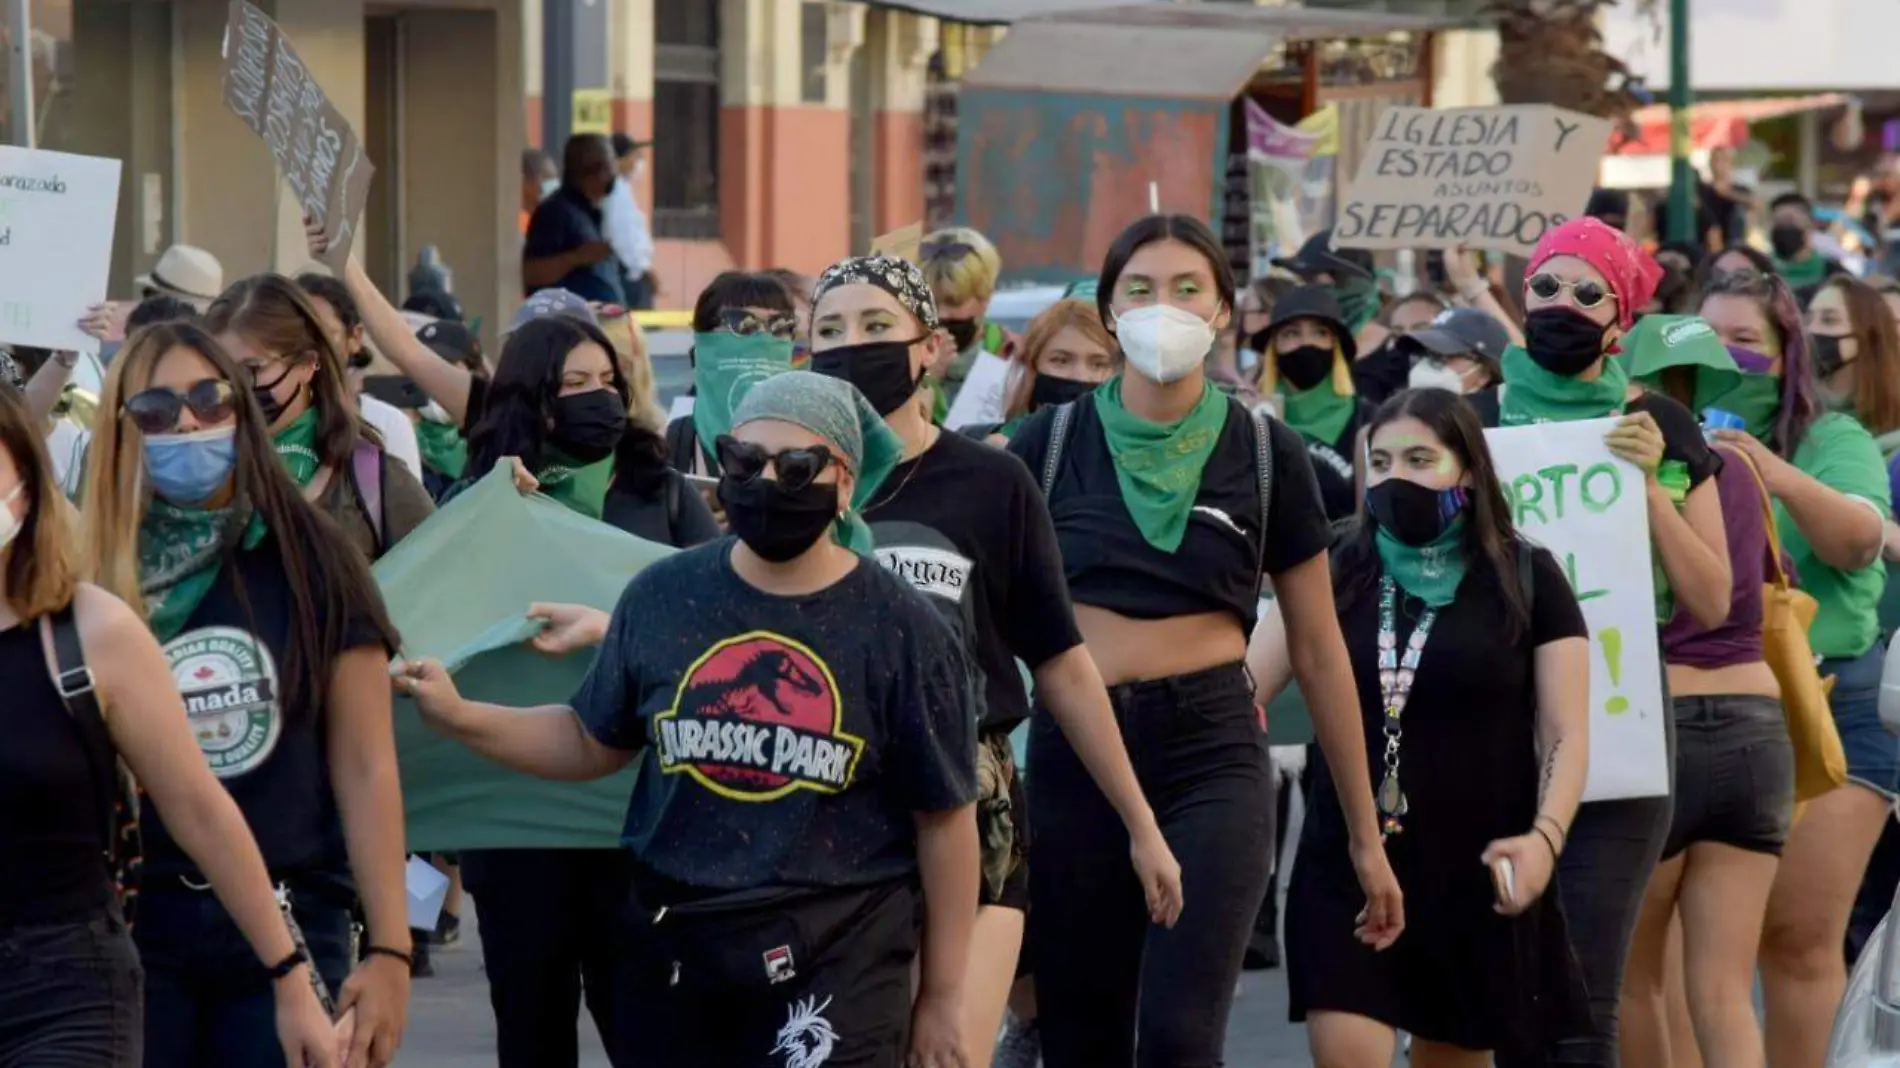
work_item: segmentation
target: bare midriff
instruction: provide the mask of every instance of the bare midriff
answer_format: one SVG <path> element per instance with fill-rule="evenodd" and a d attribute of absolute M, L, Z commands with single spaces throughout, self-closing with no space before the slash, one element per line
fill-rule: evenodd
<path fill-rule="evenodd" d="M 1671 697 L 1747 695 L 1780 699 L 1779 685 L 1772 671 L 1763 660 L 1750 663 L 1729 665 L 1715 668 L 1704 668 L 1675 664 L 1666 665 Z"/>
<path fill-rule="evenodd" d="M 1231 612 L 1214 612 L 1152 620 L 1136 619 L 1096 607 L 1078 604 L 1074 612 L 1087 646 L 1106 684 L 1113 685 L 1179 676 L 1244 659 L 1247 639 Z"/>

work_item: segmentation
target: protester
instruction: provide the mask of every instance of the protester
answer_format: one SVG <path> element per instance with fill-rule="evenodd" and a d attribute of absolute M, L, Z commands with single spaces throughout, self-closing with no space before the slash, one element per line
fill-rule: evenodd
<path fill-rule="evenodd" d="M 1367 406 L 1375 406 L 1406 387 L 1409 361 L 1396 351 L 1394 345 L 1397 337 L 1427 324 L 1447 307 L 1446 303 L 1434 292 L 1420 290 L 1390 303 L 1372 325 L 1367 327 L 1358 341 L 1363 345 L 1352 362 L 1351 371 L 1355 391 Z"/>
<path fill-rule="evenodd" d="M 1729 615 L 1731 582 L 1719 494 L 1712 480 L 1721 465 L 1708 448 L 1696 418 L 1673 399 L 1630 387 L 1626 364 L 1610 356 L 1652 294 L 1661 270 L 1624 235 L 1595 219 L 1581 217 L 1548 231 L 1529 257 L 1525 287 L 1526 347 L 1508 349 L 1502 361 L 1505 383 L 1500 404 L 1501 426 L 1620 417 L 1604 441 L 1610 451 L 1642 471 L 1651 534 L 1659 618 L 1666 619 L 1679 604 L 1706 628 L 1718 625 Z M 1592 1026 L 1587 1036 L 1564 1040 L 1553 1051 L 1558 1064 L 1615 1065 L 1618 1053 L 1618 1003 L 1626 957 L 1646 886 L 1667 838 L 1673 806 L 1666 796 L 1583 803 L 1560 862 L 1559 889 L 1589 990 Z M 1665 720 L 1666 739 L 1673 739 L 1673 720 Z"/>
<path fill-rule="evenodd" d="M 657 435 L 663 435 L 667 425 L 667 411 L 661 404 L 658 384 L 651 361 L 644 332 L 636 318 L 625 309 L 604 306 L 596 310 L 599 328 L 610 338 L 614 357 L 628 383 L 630 398 L 629 418 L 636 425 Z"/>
<path fill-rule="evenodd" d="M 1879 294 L 1865 283 L 1846 275 L 1835 275 L 1823 283 L 1808 303 L 1806 318 L 1818 398 L 1825 406 L 1852 416 L 1876 438 L 1900 430 L 1900 333 Z"/>
<path fill-rule="evenodd" d="M 1511 343 L 1508 333 L 1493 316 L 1472 308 L 1456 308 L 1446 311 L 1424 327 L 1405 334 L 1395 341 L 1395 346 L 1409 364 L 1408 388 L 1440 388 L 1466 396 L 1487 426 L 1497 424 L 1498 388 L 1503 378 L 1501 360 Z"/>
<path fill-rule="evenodd" d="M 388 656 L 399 644 L 360 552 L 304 499 L 274 445 L 245 369 L 203 329 L 175 322 L 148 328 L 132 338 L 107 378 L 85 501 L 84 550 L 90 575 L 119 599 L 140 604 L 182 688 L 204 758 L 240 807 L 318 972 L 341 1013 L 356 1013 L 351 1063 L 388 1064 L 402 1038 L 411 955 L 404 884 L 403 821 L 387 677 Z M 207 882 L 159 810 L 143 820 L 145 856 L 136 936 L 147 974 L 146 1067 L 221 1063 L 271 1064 L 278 1055 L 271 981 L 252 961 L 228 912 L 206 893 Z M 351 912 L 359 897 L 369 926 L 360 965 L 352 956 Z"/>
<path fill-rule="evenodd" d="M 532 215 L 541 202 L 560 188 L 561 180 L 552 158 L 543 149 L 530 147 L 523 150 L 521 158 L 521 177 L 518 226 L 524 238 L 529 232 Z"/>
<path fill-rule="evenodd" d="M 297 277 L 296 282 L 304 291 L 323 326 L 325 335 L 344 361 L 346 388 L 355 397 L 362 420 L 375 429 L 386 452 L 402 461 L 420 481 L 424 476 L 417 434 L 409 417 L 401 410 L 364 390 L 365 376 L 375 360 L 365 345 L 365 330 L 356 304 L 341 281 L 330 275 L 307 272 Z"/>
<path fill-rule="evenodd" d="M 444 289 L 432 285 L 421 288 L 413 288 L 408 297 L 402 303 L 401 310 L 435 321 L 463 322 L 465 318 L 463 306 L 458 298 Z"/>
<path fill-rule="evenodd" d="M 644 767 L 627 816 L 626 840 L 634 858 L 636 914 L 616 993 L 616 1031 L 628 1064 L 750 1066 L 776 1051 L 807 1063 L 817 1047 L 839 1062 L 896 1064 L 907 1031 L 912 1064 L 965 1064 L 958 1019 L 979 875 L 972 670 L 946 624 L 905 582 L 827 537 L 851 518 L 861 480 L 886 474 L 900 446 L 855 391 L 822 376 L 793 371 L 755 385 L 735 412 L 733 436 L 722 437 L 721 496 L 739 536 L 666 558 L 646 568 L 624 591 L 597 660 L 571 705 L 514 710 L 462 700 L 439 663 L 412 663 L 401 682 L 434 726 L 516 771 L 581 781 L 614 773 L 638 755 Z M 790 718 L 810 759 L 773 761 L 771 740 L 757 765 L 704 744 L 712 736 L 779 722 L 775 738 L 786 737 Z M 911 962 L 921 943 L 922 959 L 913 1007 Z"/>
<path fill-rule="evenodd" d="M 792 300 L 796 324 L 794 339 L 793 368 L 803 369 L 809 359 L 809 344 L 811 320 L 811 301 L 815 283 L 813 278 L 790 269 L 780 267 L 761 272 L 776 279 L 785 287 Z"/>
<path fill-rule="evenodd" d="M 967 227 L 953 227 L 923 236 L 917 259 L 955 348 L 929 370 L 937 387 L 933 390 L 934 418 L 941 423 L 980 352 L 1008 358 L 1018 339 L 1002 326 L 987 319 L 988 309 L 1003 267 L 995 246 L 982 233 Z"/>
<path fill-rule="evenodd" d="M 432 498 L 439 502 L 450 487 L 464 476 L 467 463 L 467 444 L 462 425 L 439 401 L 424 393 L 425 403 L 410 410 L 423 467 L 423 481 Z M 423 325 L 415 331 L 415 339 L 442 362 L 465 373 L 470 380 L 479 379 L 485 383 L 489 374 L 479 337 L 464 324 L 445 319 Z M 416 385 L 405 375 L 401 380 L 406 386 Z"/>
<path fill-rule="evenodd" d="M 205 316 L 205 327 L 216 336 L 220 347 L 241 362 L 250 377 L 247 383 L 273 437 L 279 457 L 305 497 L 336 522 L 344 535 L 369 561 L 379 558 L 434 511 L 429 495 L 404 463 L 392 463 L 373 432 L 367 430 L 348 394 L 343 363 L 311 301 L 295 283 L 282 276 L 265 273 L 238 282 L 215 301 Z"/>
<path fill-rule="evenodd" d="M 1328 520 L 1336 521 L 1355 514 L 1363 472 L 1358 462 L 1364 451 L 1361 426 L 1371 409 L 1356 397 L 1351 370 L 1356 354 L 1355 342 L 1329 289 L 1308 285 L 1290 291 L 1277 302 L 1268 326 L 1256 343 L 1266 355 L 1257 384 L 1258 393 L 1272 401 L 1287 425 L 1300 434 L 1315 472 Z"/>
<path fill-rule="evenodd" d="M 1828 277 L 1845 271 L 1838 262 L 1822 254 L 1814 248 L 1815 221 L 1812 202 L 1800 192 L 1788 192 L 1774 198 L 1770 205 L 1771 217 L 1770 239 L 1773 252 L 1774 271 L 1798 292 L 1817 289 Z"/>
<path fill-rule="evenodd" d="M 1822 676 L 1836 677 L 1829 700 L 1847 760 L 1847 785 L 1808 801 L 1788 839 L 1769 899 L 1760 955 L 1768 1063 L 1776 1065 L 1820 1065 L 1845 983 L 1842 949 L 1848 918 L 1865 867 L 1900 787 L 1900 743 L 1882 727 L 1876 706 L 1885 648 L 1876 614 L 1886 577 L 1878 556 L 1891 503 L 1885 467 L 1868 431 L 1847 414 L 1827 410 L 1816 394 L 1808 343 L 1794 294 L 1778 277 L 1743 271 L 1717 276 L 1698 309 L 1732 350 L 1741 350 L 1742 383 L 1710 404 L 1741 418 L 1744 430 L 1717 430 L 1716 440 L 1748 454 L 1775 500 L 1777 531 L 1803 588 L 1820 606 L 1809 636 Z"/>
<path fill-rule="evenodd" d="M 1330 228 L 1315 234 L 1304 243 L 1293 257 L 1274 259 L 1272 264 L 1297 276 L 1306 284 L 1331 287 L 1341 311 L 1342 318 L 1355 338 L 1378 317 L 1381 307 L 1381 300 L 1370 254 L 1362 250 L 1336 250 L 1332 248 L 1333 232 Z"/>
<path fill-rule="evenodd" d="M 183 300 L 201 313 L 223 289 L 223 269 L 217 258 L 207 251 L 193 246 L 178 244 L 168 247 L 149 272 L 134 280 L 140 302 L 156 296 L 166 296 Z M 110 346 L 122 342 L 132 328 L 126 320 L 138 302 L 109 301 L 90 306 L 78 327 Z"/>
<path fill-rule="evenodd" d="M 1769 501 L 1745 455 L 1723 446 L 1715 451 L 1725 460 L 1716 478 L 1732 575 L 1729 618 L 1710 628 L 1680 607 L 1662 631 L 1667 686 L 1676 726 L 1673 818 L 1661 861 L 1651 878 L 1632 947 L 1622 997 L 1622 1061 L 1631 1068 L 1668 1068 L 1699 1049 L 1701 1063 L 1759 1068 L 1766 1062 L 1753 1001 L 1754 974 L 1768 896 L 1793 817 L 1794 763 L 1777 680 L 1763 653 L 1763 586 L 1779 572 L 1770 570 Z M 1622 341 L 1633 382 L 1689 406 L 1722 408 L 1744 381 L 1744 373 L 1712 328 L 1698 318 L 1657 315 L 1640 321 Z M 1679 911 L 1692 1030 L 1676 1034 L 1665 1022 L 1670 925 Z"/>
<path fill-rule="evenodd" d="M 626 307 L 638 310 L 651 309 L 658 287 L 653 272 L 654 245 L 647 218 L 637 203 L 636 188 L 645 170 L 645 150 L 652 145 L 616 132 L 611 139 L 615 162 L 616 180 L 602 207 L 604 232 L 620 265 Z"/>
<path fill-rule="evenodd" d="M 987 440 L 991 445 L 1004 446 L 1029 416 L 1044 408 L 1073 401 L 1097 388 L 1120 370 L 1120 350 L 1104 326 L 1094 305 L 1084 300 L 1066 299 L 1051 305 L 1030 321 L 1020 343 L 1011 351 L 1011 384 L 1005 397 L 1002 425 L 964 428 L 964 433 Z"/>
<path fill-rule="evenodd" d="M 845 260 L 822 273 L 814 293 L 812 370 L 856 386 L 903 445 L 898 465 L 882 480 L 861 479 L 859 489 L 869 494 L 860 515 L 870 525 L 879 561 L 925 594 L 945 613 L 981 676 L 983 699 L 978 732 L 979 791 L 976 814 L 984 862 L 962 1022 L 974 1068 L 986 1068 L 1018 962 L 1029 895 L 1027 827 L 1019 821 L 1027 806 L 1009 737 L 1031 712 L 1017 662 L 1033 674 L 1038 703 L 1052 716 L 1125 826 L 1147 915 L 1166 926 L 1180 913 L 1180 871 L 1128 762 L 1103 683 L 1076 627 L 1053 528 L 1035 481 L 1015 458 L 932 424 L 917 401 L 928 369 L 953 337 L 945 331 L 923 271 L 899 259 L 872 256 Z"/>
<path fill-rule="evenodd" d="M 1306 1022 L 1315 1062 L 1342 1068 L 1387 1068 L 1395 1051 L 1395 1029 L 1411 1034 L 1414 1064 L 1468 1064 L 1471 1052 L 1506 1049 L 1538 1055 L 1586 1022 L 1585 1000 L 1556 900 L 1545 897 L 1583 788 L 1588 760 L 1588 639 L 1578 602 L 1557 560 L 1516 533 L 1476 413 L 1445 390 L 1404 391 L 1370 418 L 1367 508 L 1345 531 L 1335 561 L 1335 592 L 1353 661 L 1365 745 L 1346 755 L 1352 771 L 1320 762 L 1289 892 L 1287 929 L 1292 1020 Z M 1362 775 L 1377 781 L 1385 849 L 1405 896 L 1405 935 L 1382 952 L 1367 952 L 1348 820 L 1335 795 Z M 1247 658 L 1264 702 L 1285 686 L 1292 667 L 1277 613 L 1257 628 Z M 1400 617 L 1416 621 L 1409 639 L 1399 634 Z"/>
<path fill-rule="evenodd" d="M 696 298 L 692 323 L 694 342 L 689 354 L 694 376 L 694 403 L 691 415 L 671 420 L 665 434 L 669 457 L 677 471 L 703 477 L 717 477 L 720 473 L 714 442 L 731 428 L 731 415 L 747 389 L 763 378 L 790 369 L 796 320 L 792 295 L 770 274 L 729 271 L 716 276 Z"/>
<path fill-rule="evenodd" d="M 212 887 L 254 955 L 239 969 L 269 983 L 280 1056 L 299 1064 L 337 1065 L 335 1032 L 312 987 L 310 968 L 280 914 L 258 848 L 238 808 L 199 755 L 178 691 L 151 632 L 127 604 L 80 579 L 67 512 L 31 417 L 17 391 L 0 385 L 0 668 L 9 685 L 6 744 L 0 751 L 0 938 L 0 954 L 12 962 L 0 978 L 0 1062 L 141 1068 L 144 1018 L 142 972 L 108 863 L 119 848 L 112 810 L 122 797 L 115 768 L 122 758 Z M 70 670 L 83 673 L 89 692 L 55 680 Z"/>
<path fill-rule="evenodd" d="M 522 274 L 525 295 L 552 286 L 575 293 L 586 300 L 617 304 L 626 303 L 618 261 L 604 231 L 603 207 L 617 180 L 610 143 L 604 136 L 581 133 L 568 138 L 563 155 L 562 184 L 535 208 L 524 239 Z"/>
<path fill-rule="evenodd" d="M 1334 615 L 1326 552 L 1330 532 L 1299 435 L 1277 422 L 1257 419 L 1206 381 L 1202 362 L 1231 315 L 1235 286 L 1222 248 L 1204 224 L 1189 216 L 1150 216 L 1128 227 L 1109 248 L 1095 297 L 1125 356 L 1128 370 L 1083 399 L 1033 415 L 1010 448 L 1044 482 L 1082 634 L 1105 679 L 1138 776 L 1195 897 L 1173 929 L 1152 926 L 1139 884 L 1127 873 L 1128 833 L 1064 736 L 1045 716 L 1030 721 L 1028 781 L 1034 791 L 1031 945 L 1046 1063 L 1052 1068 L 1112 1068 L 1144 1064 L 1218 1064 L 1246 940 L 1269 876 L 1274 794 L 1264 730 L 1242 662 L 1263 575 L 1270 577 L 1287 619 L 1292 660 L 1324 740 L 1339 753 L 1358 750 L 1350 668 Z M 1368 783 L 1342 780 L 1368 897 L 1368 930 L 1388 944 L 1402 926 L 1396 884 L 1379 848 Z"/>

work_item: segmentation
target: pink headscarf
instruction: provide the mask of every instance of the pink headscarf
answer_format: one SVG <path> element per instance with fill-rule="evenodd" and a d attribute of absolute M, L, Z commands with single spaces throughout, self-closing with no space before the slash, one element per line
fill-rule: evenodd
<path fill-rule="evenodd" d="M 1535 247 L 1528 261 L 1527 272 L 1534 272 L 1553 257 L 1567 255 L 1582 259 L 1603 275 L 1616 297 L 1620 326 L 1627 331 L 1633 324 L 1638 310 L 1651 300 L 1664 273 L 1661 267 L 1622 232 L 1593 217 L 1586 216 L 1571 219 L 1547 231 Z"/>

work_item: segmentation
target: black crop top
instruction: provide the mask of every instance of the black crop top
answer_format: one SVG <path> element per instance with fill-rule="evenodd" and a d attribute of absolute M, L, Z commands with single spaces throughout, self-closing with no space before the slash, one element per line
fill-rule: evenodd
<path fill-rule="evenodd" d="M 1257 574 L 1281 574 L 1328 549 L 1332 536 L 1302 436 L 1277 420 L 1268 419 L 1271 508 L 1264 555 L 1261 550 L 1258 464 L 1253 420 L 1241 404 L 1230 401 L 1228 417 L 1207 465 L 1183 541 L 1175 553 L 1165 553 L 1145 541 L 1122 499 L 1111 454 L 1091 396 L 1076 402 L 1049 502 L 1073 601 L 1138 619 L 1156 619 L 1219 611 L 1231 612 L 1250 629 L 1258 609 Z M 1040 478 L 1044 470 L 1056 408 L 1047 408 L 1029 418 L 1008 446 Z"/>

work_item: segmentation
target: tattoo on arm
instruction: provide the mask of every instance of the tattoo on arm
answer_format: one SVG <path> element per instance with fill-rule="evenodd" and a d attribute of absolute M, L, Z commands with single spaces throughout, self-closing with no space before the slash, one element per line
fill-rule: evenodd
<path fill-rule="evenodd" d="M 1554 770 L 1563 741 L 1562 737 L 1553 740 L 1545 757 L 1543 766 L 1538 794 L 1538 802 L 1540 807 L 1547 798 L 1554 775 Z"/>

